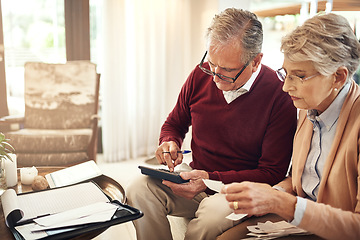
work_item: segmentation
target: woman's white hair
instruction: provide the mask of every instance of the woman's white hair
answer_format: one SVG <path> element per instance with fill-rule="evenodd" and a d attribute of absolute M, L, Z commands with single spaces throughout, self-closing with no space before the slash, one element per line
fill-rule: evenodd
<path fill-rule="evenodd" d="M 350 79 L 356 71 L 359 65 L 360 53 L 360 44 L 348 22 L 344 17 L 331 13 L 330 14 L 318 15 L 305 21 L 303 25 L 298 27 L 292 32 L 283 38 L 281 44 L 281 50 L 287 58 L 294 62 L 307 61 L 311 61 L 318 72 L 325 76 L 335 73 L 339 67 L 344 66 L 348 69 L 349 73 L 348 79 Z"/>

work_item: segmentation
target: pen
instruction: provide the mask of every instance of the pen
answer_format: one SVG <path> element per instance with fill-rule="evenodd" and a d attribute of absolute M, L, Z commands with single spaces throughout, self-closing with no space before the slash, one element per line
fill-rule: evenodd
<path fill-rule="evenodd" d="M 191 153 L 191 151 L 189 150 L 186 150 L 182 151 L 177 151 L 177 153 L 188 154 L 186 153 Z M 163 151 L 165 152 L 161 152 L 164 153 L 170 153 L 170 151 Z"/>

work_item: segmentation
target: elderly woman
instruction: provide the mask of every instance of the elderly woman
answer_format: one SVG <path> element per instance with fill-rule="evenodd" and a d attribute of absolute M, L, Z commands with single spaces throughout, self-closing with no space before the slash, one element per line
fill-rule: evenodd
<path fill-rule="evenodd" d="M 283 90 L 290 95 L 295 106 L 300 109 L 297 129 L 294 139 L 292 169 L 289 177 L 274 187 L 264 184 L 248 182 L 236 183 L 226 185 L 223 189 L 230 206 L 237 213 L 245 213 L 251 215 L 261 215 L 269 213 L 275 213 L 299 227 L 326 239 L 360 239 L 360 164 L 359 160 L 360 128 L 360 88 L 351 78 L 359 66 L 360 50 L 360 45 L 346 19 L 338 15 L 332 14 L 314 16 L 282 39 L 281 49 L 284 54 L 283 68 L 277 71 L 280 80 L 284 81 Z"/>

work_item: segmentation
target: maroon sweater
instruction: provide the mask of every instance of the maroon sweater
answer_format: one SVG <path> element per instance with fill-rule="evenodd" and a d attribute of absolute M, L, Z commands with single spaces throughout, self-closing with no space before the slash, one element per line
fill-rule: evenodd
<path fill-rule="evenodd" d="M 210 179 L 219 180 L 225 183 L 248 181 L 263 182 L 273 185 L 284 179 L 291 158 L 293 138 L 296 127 L 296 109 L 287 93 L 282 92 L 282 83 L 277 77 L 274 71 L 262 64 L 262 69 L 249 91 L 228 104 L 225 99 L 221 90 L 217 88 L 210 75 L 205 74 L 197 66 L 191 73 L 181 89 L 176 105 L 161 128 L 160 143 L 164 141 L 175 141 L 180 147 L 190 125 L 192 125 L 192 135 L 191 146 L 193 159 L 190 165 L 193 169 L 198 169 L 208 171 Z"/>

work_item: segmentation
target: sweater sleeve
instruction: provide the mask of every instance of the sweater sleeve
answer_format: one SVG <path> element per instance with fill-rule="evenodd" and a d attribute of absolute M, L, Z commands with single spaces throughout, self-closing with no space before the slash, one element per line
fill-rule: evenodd
<path fill-rule="evenodd" d="M 189 76 L 182 88 L 180 92 L 175 106 L 168 116 L 161 129 L 159 141 L 159 145 L 163 142 L 172 141 L 176 142 L 180 149 L 181 148 L 185 135 L 188 131 L 191 124 L 191 118 L 189 106 L 189 102 L 191 87 L 191 79 L 193 78 L 194 70 Z"/>
<path fill-rule="evenodd" d="M 288 170 L 289 165 L 292 153 L 292 149 L 293 139 L 296 128 L 296 109 L 293 105 L 291 100 L 287 94 L 285 94 L 278 92 L 273 94 L 276 95 L 276 100 L 273 105 L 269 119 L 265 119 L 268 123 L 266 129 L 261 148 L 261 154 L 258 160 L 257 168 L 245 170 L 237 171 L 232 170 L 219 172 L 220 171 L 210 172 L 209 175 L 210 179 L 219 180 L 225 183 L 248 181 L 268 183 L 268 184 L 272 185 L 276 184 L 284 179 Z"/>

